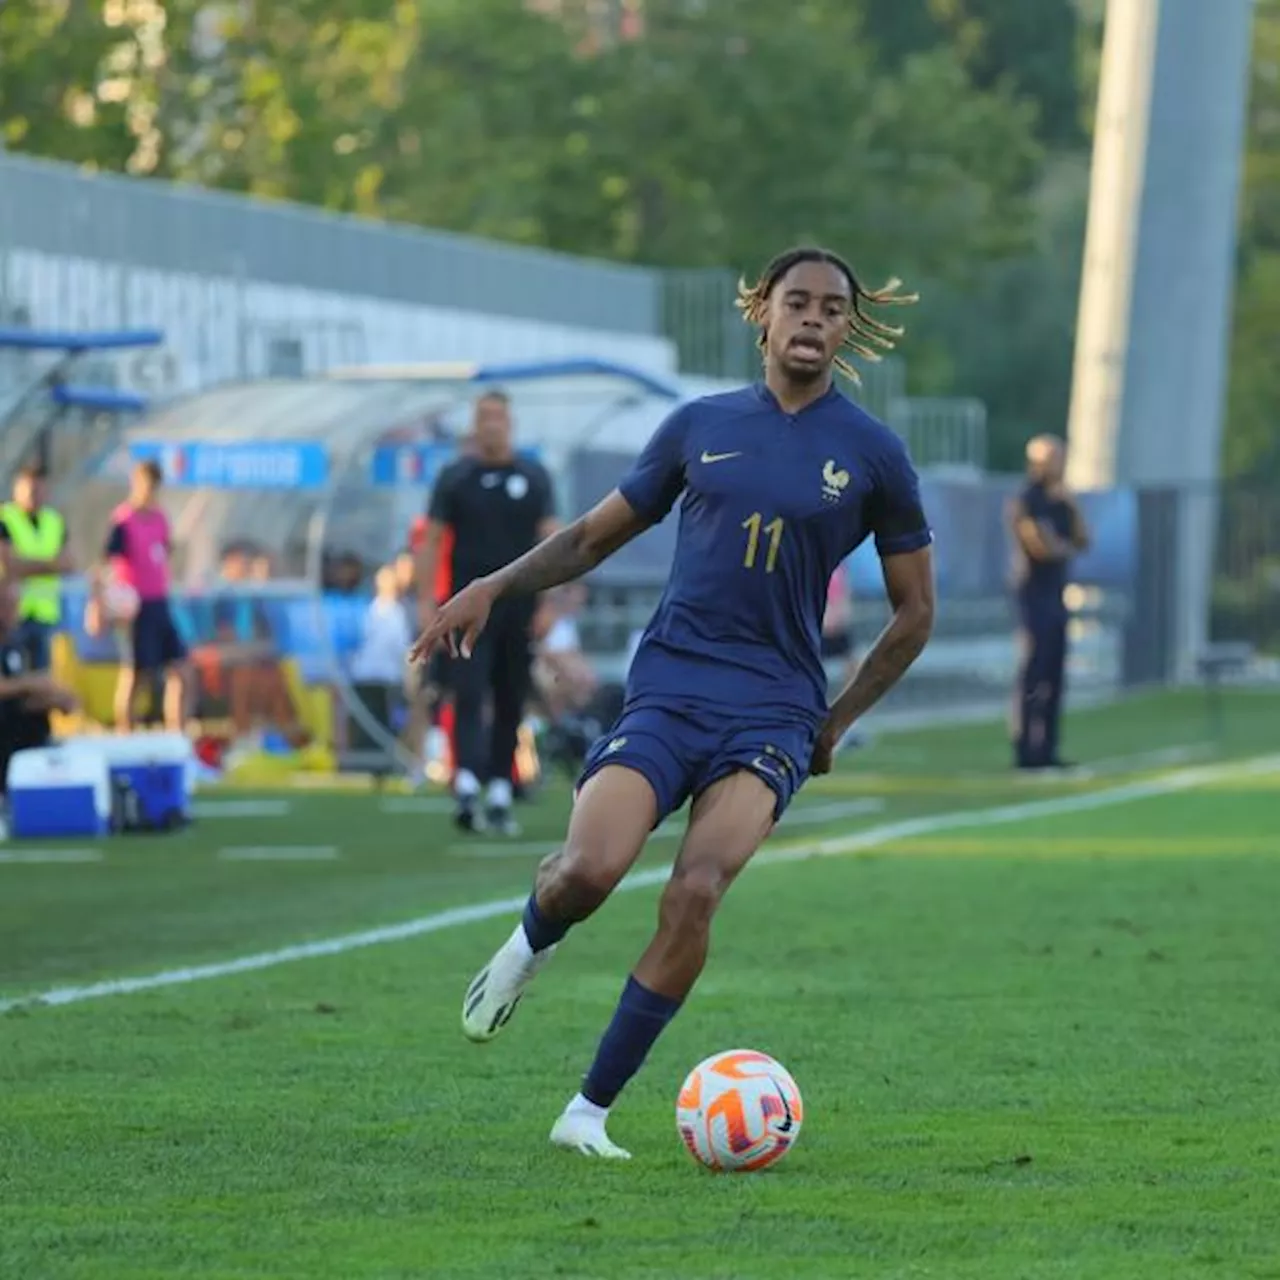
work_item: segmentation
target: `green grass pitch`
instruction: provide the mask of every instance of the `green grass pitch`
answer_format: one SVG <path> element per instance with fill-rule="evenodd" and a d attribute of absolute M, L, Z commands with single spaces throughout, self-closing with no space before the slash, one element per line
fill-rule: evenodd
<path fill-rule="evenodd" d="M 762 863 L 747 872 L 726 901 L 704 979 L 618 1107 L 610 1128 L 636 1159 L 604 1167 L 550 1149 L 546 1131 L 578 1081 L 653 920 L 656 886 L 621 894 L 569 940 L 497 1043 L 473 1047 L 458 1032 L 459 998 L 473 971 L 512 925 L 514 913 L 314 958 L 46 1007 L 25 997 L 252 956 L 524 893 L 537 858 L 563 828 L 568 793 L 557 785 L 526 811 L 527 835 L 511 847 L 455 837 L 440 804 L 366 794 L 219 794 L 187 835 L 62 849 L 63 862 L 30 845 L 0 848 L 0 1280 L 219 1280 L 573 1277 L 579 1280 L 916 1280 L 1280 1280 L 1280 768 L 1247 763 L 1280 751 L 1280 697 L 1244 691 L 1229 698 L 1222 733 L 1213 732 L 1197 695 L 1164 696 L 1070 717 L 1071 753 L 1099 764 L 1091 778 L 1021 781 L 1010 777 L 998 725 L 889 736 L 804 792 Z M 777 1170 L 740 1178 L 710 1176 L 691 1162 L 674 1132 L 674 1096 L 687 1069 L 713 1050 L 747 1046 L 777 1055 L 805 1093 L 805 1131 Z M 662 832 L 646 862 L 670 859 L 678 832 Z"/>

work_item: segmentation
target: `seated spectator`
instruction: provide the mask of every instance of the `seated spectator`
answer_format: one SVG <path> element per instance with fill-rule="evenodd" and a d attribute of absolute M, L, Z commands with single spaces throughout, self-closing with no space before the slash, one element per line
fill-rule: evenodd
<path fill-rule="evenodd" d="M 234 543 L 225 547 L 220 568 L 221 587 L 215 592 L 213 602 L 213 643 L 198 650 L 196 660 L 207 688 L 214 697 L 225 691 L 235 737 L 241 741 L 249 739 L 260 725 L 277 729 L 295 746 L 304 745 L 309 736 L 300 725 L 267 613 L 251 591 L 270 571 L 270 560 L 252 544 Z"/>
<path fill-rule="evenodd" d="M 407 606 L 412 604 L 417 591 L 416 575 L 417 571 L 417 561 L 413 550 L 405 549 L 398 554 L 393 565 L 398 588 Z"/>
<path fill-rule="evenodd" d="M 534 673 L 535 685 L 552 721 L 583 711 L 589 705 L 599 685 L 596 672 L 582 651 L 576 618 L 586 601 L 586 588 L 580 583 L 571 583 L 548 593 L 540 605 L 534 624 L 537 646 Z"/>
<path fill-rule="evenodd" d="M 355 681 L 400 686 L 405 682 L 407 652 L 413 638 L 395 567 L 388 565 L 379 569 L 375 577 L 375 596 L 365 616 L 361 645 L 353 657 L 351 671 Z"/>

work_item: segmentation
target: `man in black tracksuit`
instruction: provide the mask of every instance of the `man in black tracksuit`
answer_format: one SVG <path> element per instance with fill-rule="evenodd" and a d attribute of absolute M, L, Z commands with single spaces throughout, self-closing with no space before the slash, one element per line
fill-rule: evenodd
<path fill-rule="evenodd" d="M 1013 506 L 1013 531 L 1019 555 L 1016 586 L 1023 659 L 1014 696 L 1013 741 L 1015 767 L 1025 769 L 1059 768 L 1065 765 L 1059 755 L 1059 720 L 1065 680 L 1068 614 L 1063 597 L 1071 558 L 1089 545 L 1089 533 L 1078 506 L 1064 483 L 1065 450 L 1061 439 L 1041 435 L 1027 445 L 1027 483 Z"/>
<path fill-rule="evenodd" d="M 509 401 L 504 393 L 492 390 L 476 401 L 470 451 L 443 469 L 431 494 L 428 525 L 420 560 L 423 582 L 431 583 L 443 533 L 447 528 L 452 536 L 450 590 L 455 593 L 476 578 L 492 573 L 532 548 L 556 527 L 554 492 L 549 475 L 541 465 L 514 453 Z M 498 601 L 470 659 L 449 662 L 449 682 L 453 693 L 455 718 L 457 825 L 468 831 L 487 829 L 513 835 L 511 766 L 531 680 L 532 656 L 530 630 L 536 600 L 517 598 Z"/>

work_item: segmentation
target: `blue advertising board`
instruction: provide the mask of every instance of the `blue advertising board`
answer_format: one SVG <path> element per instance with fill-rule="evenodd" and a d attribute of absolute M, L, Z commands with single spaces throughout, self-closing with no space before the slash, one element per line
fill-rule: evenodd
<path fill-rule="evenodd" d="M 428 488 L 433 485 L 440 470 L 456 456 L 456 447 L 448 443 L 380 446 L 373 451 L 370 481 L 376 487 L 424 486 Z"/>
<path fill-rule="evenodd" d="M 322 445 L 309 441 L 275 440 L 268 442 L 135 442 L 129 447 L 132 461 L 156 461 L 161 467 L 166 485 L 176 488 L 198 488 L 232 490 L 311 490 L 323 488 L 328 482 L 328 457 Z"/>
<path fill-rule="evenodd" d="M 419 486 L 429 489 L 434 483 L 441 469 L 457 456 L 457 446 L 451 443 L 418 444 L 382 446 L 375 449 L 372 456 L 370 480 L 375 487 Z M 540 451 L 532 446 L 518 449 L 519 456 L 536 461 L 540 460 Z"/>

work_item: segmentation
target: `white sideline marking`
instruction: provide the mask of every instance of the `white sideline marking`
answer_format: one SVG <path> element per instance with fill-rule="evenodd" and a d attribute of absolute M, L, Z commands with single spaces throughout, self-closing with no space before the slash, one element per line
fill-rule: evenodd
<path fill-rule="evenodd" d="M 1012 823 L 1029 818 L 1094 810 L 1191 789 L 1237 775 L 1254 776 L 1280 772 L 1280 755 L 1180 770 L 1147 780 L 1096 791 L 977 810 L 945 812 L 888 824 L 800 849 L 765 850 L 753 860 L 752 866 L 787 863 L 815 856 L 830 856 L 859 852 L 906 838 L 961 828 Z M 524 906 L 527 894 L 437 912 L 398 924 L 294 945 L 230 960 L 77 986 L 67 986 L 0 1001 L 0 1014 L 22 1006 L 60 1006 L 106 997 L 154 990 L 266 969 L 298 961 L 322 957 L 413 938 L 514 913 Z M 658 867 L 631 874 L 614 892 L 633 890 L 665 882 L 670 868 Z"/>
<path fill-rule="evenodd" d="M 339 849 L 333 845 L 313 846 L 284 846 L 262 845 L 225 847 L 218 851 L 218 858 L 224 861 L 283 862 L 330 861 L 339 858 Z"/>
<path fill-rule="evenodd" d="M 291 802 L 283 799 L 271 800 L 242 799 L 238 800 L 219 800 L 193 801 L 191 808 L 193 817 L 199 819 L 271 817 L 286 817 L 292 812 Z"/>
<path fill-rule="evenodd" d="M 102 852 L 90 849 L 37 849 L 0 852 L 0 864 L 62 864 L 99 862 L 103 860 Z"/>

